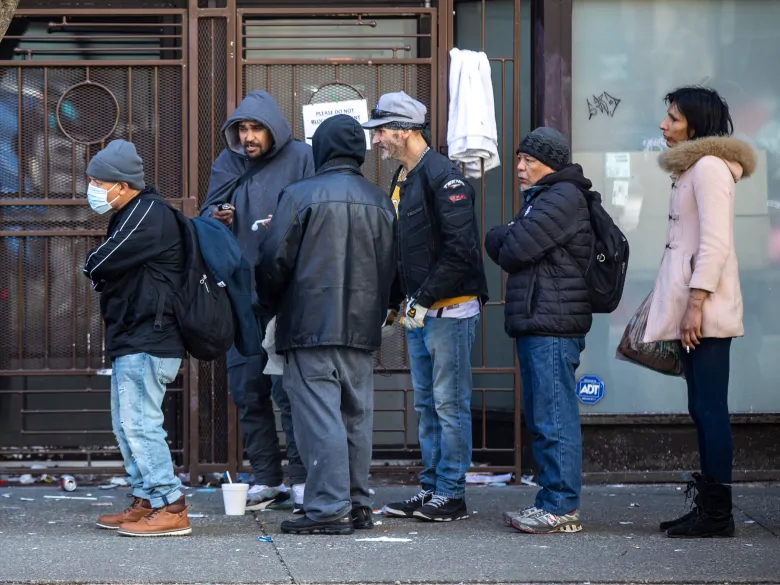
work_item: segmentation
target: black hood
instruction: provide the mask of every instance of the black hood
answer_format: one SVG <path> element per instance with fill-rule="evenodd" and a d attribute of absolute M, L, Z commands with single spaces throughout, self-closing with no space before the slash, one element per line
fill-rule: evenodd
<path fill-rule="evenodd" d="M 590 190 L 592 186 L 592 182 L 584 176 L 582 167 L 578 164 L 571 164 L 558 171 L 544 177 L 536 183 L 535 187 L 550 186 L 559 183 L 572 183 L 582 192 L 586 192 Z"/>
<path fill-rule="evenodd" d="M 365 132 L 358 121 L 348 115 L 341 114 L 331 117 L 322 122 L 313 135 L 312 143 L 315 171 L 320 169 L 327 163 L 336 159 L 349 159 L 356 161 L 358 165 L 362 165 L 365 160 L 366 152 L 366 143 Z"/>
<path fill-rule="evenodd" d="M 222 126 L 223 139 L 227 147 L 236 154 L 246 156 L 238 135 L 238 124 L 242 121 L 252 121 L 261 124 L 268 129 L 273 139 L 273 145 L 262 158 L 271 158 L 280 152 L 292 139 L 292 134 L 289 124 L 272 96 L 265 91 L 252 91 L 245 98 Z"/>

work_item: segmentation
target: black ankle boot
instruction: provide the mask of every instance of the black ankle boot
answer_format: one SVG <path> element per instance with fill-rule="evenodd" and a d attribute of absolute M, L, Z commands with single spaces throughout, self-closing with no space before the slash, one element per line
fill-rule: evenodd
<path fill-rule="evenodd" d="M 660 531 L 665 532 L 669 529 L 688 522 L 698 515 L 698 509 L 702 506 L 701 497 L 698 490 L 698 486 L 704 481 L 699 473 L 693 473 L 693 479 L 687 483 L 685 494 L 686 505 L 689 499 L 693 498 L 693 506 L 690 511 L 677 519 L 661 522 L 659 526 Z"/>
<path fill-rule="evenodd" d="M 701 504 L 696 509 L 696 514 L 686 522 L 668 529 L 667 536 L 674 538 L 699 538 L 722 537 L 734 537 L 735 529 L 732 512 L 732 489 L 730 485 L 722 484 L 709 478 L 704 478 L 697 486 Z"/>

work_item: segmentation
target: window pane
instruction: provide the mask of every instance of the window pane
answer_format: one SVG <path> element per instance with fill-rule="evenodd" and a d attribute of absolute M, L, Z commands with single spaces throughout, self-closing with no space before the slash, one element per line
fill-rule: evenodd
<path fill-rule="evenodd" d="M 735 341 L 732 347 L 730 402 L 733 412 L 780 412 L 780 314 L 777 291 L 780 280 L 780 75 L 777 60 L 780 50 L 780 3 L 769 0 L 688 0 L 672 2 L 649 0 L 575 0 L 573 14 L 573 160 L 582 164 L 595 189 L 603 194 L 606 207 L 627 235 L 631 245 L 628 280 L 622 305 L 613 315 L 597 316 L 579 374 L 597 374 L 607 385 L 604 399 L 595 406 L 582 407 L 584 412 L 633 413 L 672 413 L 688 411 L 684 381 L 656 374 L 614 359 L 615 349 L 631 315 L 651 289 L 664 250 L 670 186 L 669 176 L 656 165 L 663 143 L 658 126 L 665 115 L 664 94 L 681 85 L 704 84 L 717 89 L 730 105 L 736 136 L 751 143 L 758 155 L 757 173 L 737 186 L 735 233 L 744 303 L 745 337 Z"/>

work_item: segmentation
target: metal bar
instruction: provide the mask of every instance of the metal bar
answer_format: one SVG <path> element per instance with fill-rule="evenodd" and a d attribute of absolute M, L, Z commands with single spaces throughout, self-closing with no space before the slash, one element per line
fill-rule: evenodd
<path fill-rule="evenodd" d="M 76 23 L 70 22 L 62 23 L 50 22 L 47 29 L 76 29 L 81 28 L 114 29 L 120 29 L 153 28 L 157 29 L 172 28 L 182 28 L 182 23 L 122 23 L 118 22 L 100 23 Z M 157 12 L 155 15 L 159 15 Z"/>
<path fill-rule="evenodd" d="M 111 393 L 109 388 L 103 389 L 87 387 L 79 389 L 29 389 L 7 390 L 0 390 L 0 395 L 21 395 L 44 394 L 100 394 Z M 66 371 L 65 374 L 81 376 L 85 375 L 83 370 Z M 50 371 L 39 371 L 38 374 L 48 376 L 56 376 L 56 370 Z M 166 391 L 174 394 L 183 393 L 183 389 L 179 388 L 171 388 Z M 94 376 L 96 374 L 86 374 Z M 101 376 L 106 378 L 109 376 Z"/>
<path fill-rule="evenodd" d="M 291 122 L 292 126 L 292 133 L 293 139 L 296 135 L 297 125 L 298 116 L 297 111 L 297 72 L 296 65 L 292 65 L 291 70 L 291 82 L 292 104 L 292 118 Z"/>
<path fill-rule="evenodd" d="M 19 432 L 20 435 L 78 435 L 82 436 L 95 435 L 113 435 L 113 430 L 92 430 L 84 429 L 62 430 L 35 430 L 33 431 L 22 429 Z"/>
<path fill-rule="evenodd" d="M 24 35 L 4 35 L 3 40 L 10 39 L 29 41 L 47 41 L 45 42 L 59 41 L 105 40 L 123 41 L 128 40 L 142 40 L 173 39 L 182 38 L 182 34 L 167 34 L 163 35 L 155 34 L 147 35 L 124 35 L 120 37 L 109 35 L 82 35 L 66 36 L 44 35 L 34 35 L 30 36 Z"/>
<path fill-rule="evenodd" d="M 243 65 L 321 65 L 336 62 L 338 62 L 343 65 L 384 65 L 388 64 L 397 65 L 431 65 L 433 60 L 422 58 L 388 59 L 337 58 L 324 58 L 320 59 L 294 59 L 274 60 L 252 59 L 243 59 Z"/>
<path fill-rule="evenodd" d="M 128 111 L 128 138 L 131 143 L 133 139 L 133 66 L 127 68 L 128 76 L 128 93 L 127 97 Z"/>
<path fill-rule="evenodd" d="M 395 46 L 362 46 L 358 47 L 345 45 L 346 46 L 328 46 L 326 50 L 335 50 L 384 51 L 391 51 L 395 52 L 400 51 L 411 52 L 412 47 L 408 45 L 393 47 Z M 253 51 L 309 51 L 312 47 L 293 45 L 287 46 L 252 47 L 247 49 Z"/>
<path fill-rule="evenodd" d="M 182 65 L 180 72 L 181 79 L 182 113 L 180 122 L 182 131 L 183 143 L 189 145 L 190 141 L 189 127 L 188 122 L 189 120 L 187 108 L 188 100 L 188 67 L 193 67 L 192 62 L 188 65 Z M 188 152 L 182 148 L 181 153 L 181 161 L 182 165 L 181 174 L 181 190 L 180 197 L 184 198 L 188 196 L 189 174 L 189 159 Z M 189 28 L 183 28 L 182 45 L 184 49 L 182 56 L 188 56 L 189 36 Z M 194 66 L 197 70 L 197 60 Z"/>
<path fill-rule="evenodd" d="M 188 196 L 196 201 L 196 205 L 198 200 L 198 169 L 199 155 L 198 150 L 200 131 L 198 121 L 199 87 L 198 72 L 199 25 L 197 13 L 191 9 L 197 8 L 197 0 L 190 0 L 189 25 L 188 63 L 187 68 L 189 81 L 188 90 L 188 105 L 186 113 L 188 117 L 189 140 L 188 145 L 189 166 L 188 170 L 189 180 L 188 186 L 189 190 Z"/>
<path fill-rule="evenodd" d="M 24 341 L 23 333 L 24 329 L 24 303 L 23 270 L 23 257 L 24 239 L 20 237 L 18 239 L 17 278 L 17 325 L 18 329 L 17 333 L 18 351 L 18 364 L 20 368 L 24 367 L 23 353 Z M 3 370 L 0 370 L 0 375 L 3 375 Z"/>
<path fill-rule="evenodd" d="M 14 231 L 0 230 L 0 237 L 50 237 L 52 236 L 67 237 L 100 236 L 105 235 L 105 231 L 95 230 L 70 231 L 64 230 L 46 230 L 24 231 Z"/>
<path fill-rule="evenodd" d="M 267 22 L 247 21 L 243 28 L 266 28 L 290 26 L 295 26 L 299 28 L 314 28 L 338 26 L 350 26 L 361 27 L 366 26 L 374 28 L 378 25 L 375 21 L 362 21 L 358 22 L 354 21 L 305 22 L 298 22 L 294 25 L 287 23 Z M 310 38 L 307 34 L 306 38 Z"/>
<path fill-rule="evenodd" d="M 59 414 L 82 414 L 105 413 L 110 413 L 111 409 L 53 409 L 49 410 L 43 409 L 21 409 L 22 414 L 36 415 Z"/>
<path fill-rule="evenodd" d="M 85 53 L 137 53 L 141 54 L 148 53 L 161 53 L 167 51 L 182 51 L 182 49 L 177 47 L 164 48 L 152 47 L 142 47 L 137 48 L 131 47 L 99 47 L 95 48 L 85 48 L 69 49 L 65 48 L 43 49 L 14 49 L 14 54 L 24 54 L 30 56 L 38 54 Z"/>
<path fill-rule="evenodd" d="M 43 138 L 44 142 L 43 182 L 44 198 L 48 198 L 49 192 L 49 149 L 48 96 L 48 68 L 44 68 L 43 93 L 43 100 L 44 114 L 43 125 L 44 134 Z"/>
<path fill-rule="evenodd" d="M 72 142 L 71 141 L 70 147 L 71 145 L 71 201 L 75 201 L 76 199 L 77 178 L 76 177 L 76 152 L 78 145 Z"/>
<path fill-rule="evenodd" d="M 378 64 L 376 67 L 376 89 L 377 101 L 382 93 L 381 85 L 382 77 L 382 65 Z M 381 156 L 378 152 L 376 156 L 377 184 L 378 186 L 382 187 L 381 182 L 381 167 L 382 169 L 381 160 Z"/>
<path fill-rule="evenodd" d="M 44 262 L 43 271 L 44 281 L 43 285 L 44 313 L 43 321 L 44 327 L 44 367 L 48 369 L 49 363 L 49 343 L 50 325 L 49 321 L 51 320 L 50 309 L 49 267 L 50 238 L 43 239 L 44 247 Z"/>
<path fill-rule="evenodd" d="M 520 38 L 521 0 L 515 0 L 514 13 L 513 34 L 513 104 L 512 111 L 515 118 L 513 126 L 513 145 L 519 143 L 519 122 L 520 102 L 519 89 L 521 85 L 520 80 Z M 514 390 L 515 394 L 514 417 L 515 471 L 517 477 L 521 476 L 522 468 L 522 390 L 520 374 L 520 367 L 517 352 L 513 350 L 514 371 Z M 512 192 L 513 215 L 517 213 L 518 199 L 513 194 L 517 192 L 518 182 L 517 173 L 513 173 Z"/>
<path fill-rule="evenodd" d="M 386 38 L 390 39 L 413 38 L 431 38 L 432 34 L 421 34 L 400 34 L 378 35 L 307 35 L 304 37 L 308 40 L 315 39 L 375 39 Z M 243 34 L 242 39 L 300 39 L 302 35 L 249 35 Z M 277 25 L 280 26 L 292 26 L 290 25 Z M 331 24 L 326 25 L 331 27 Z M 23 37 L 27 39 L 30 37 Z M 295 26 L 301 26 L 296 24 Z"/>
<path fill-rule="evenodd" d="M 79 271 L 74 269 L 72 283 L 72 299 L 73 303 L 72 320 L 71 324 L 72 328 L 71 366 L 74 370 L 77 366 L 77 349 L 78 345 L 77 336 L 77 307 Z M 78 266 L 79 263 L 76 257 L 76 246 L 77 238 L 70 239 L 71 249 L 71 254 L 73 262 L 73 266 Z M 91 317 L 87 314 L 87 323 Z"/>
<path fill-rule="evenodd" d="M 17 67 L 17 118 L 19 131 L 17 132 L 18 180 L 18 191 L 17 198 L 21 199 L 24 191 L 24 163 L 22 141 L 23 131 L 22 133 L 23 123 L 23 82 L 22 69 Z"/>
<path fill-rule="evenodd" d="M 286 7 L 282 8 L 242 8 L 237 10 L 238 16 L 271 16 L 275 17 L 284 16 L 311 16 L 324 15 L 329 17 L 344 16 L 349 17 L 358 16 L 362 17 L 371 16 L 414 16 L 427 14 L 435 17 L 436 9 L 430 8 L 398 7 L 394 8 L 388 7 L 372 7 L 367 10 L 363 10 L 335 8 L 311 8 Z"/>
<path fill-rule="evenodd" d="M 64 18 L 68 16 L 127 16 L 131 15 L 150 16 L 150 12 L 148 8 L 140 9 L 135 9 L 129 8 L 117 10 L 113 9 L 102 10 L 91 8 L 71 9 L 18 9 L 14 11 L 14 17 L 20 17 L 24 16 L 33 17 L 60 16 Z M 187 11 L 183 9 L 175 9 L 155 8 L 152 15 L 177 15 L 184 16 Z"/>
<path fill-rule="evenodd" d="M 31 67 L 40 68 L 45 67 L 68 68 L 70 69 L 75 68 L 81 69 L 85 67 L 102 68 L 113 68 L 133 66 L 139 66 L 139 60 L 122 59 L 114 60 L 102 60 L 98 62 L 90 60 L 75 60 L 71 61 L 53 60 L 45 60 L 10 60 L 0 61 L 0 64 L 22 68 Z M 157 66 L 180 66 L 186 63 L 184 59 L 167 60 L 159 59 L 155 59 L 153 63 Z"/>
<path fill-rule="evenodd" d="M 227 53 L 226 63 L 227 69 L 227 94 L 226 103 L 227 111 L 224 115 L 229 116 L 239 103 L 238 93 L 243 97 L 243 92 L 239 91 L 239 86 L 243 87 L 242 44 L 239 35 L 241 34 L 242 18 L 238 13 L 236 4 L 236 0 L 226 0 L 227 13 L 226 34 L 228 46 L 226 47 Z"/>
<path fill-rule="evenodd" d="M 152 95 L 153 93 L 153 112 L 152 116 L 153 124 L 154 162 L 154 183 L 157 188 L 159 185 L 159 135 L 160 131 L 159 110 L 159 67 L 154 67 Z"/>
<path fill-rule="evenodd" d="M 487 399 L 486 395 L 487 393 L 485 389 L 481 389 L 482 399 L 481 417 L 482 427 L 482 443 L 481 445 L 482 449 L 485 449 L 487 445 L 487 434 L 486 430 L 487 426 L 487 404 L 486 406 Z M 484 341 L 483 344 L 484 347 Z"/>
<path fill-rule="evenodd" d="M 83 284 L 85 292 L 86 304 L 87 325 L 86 330 L 86 339 L 87 343 L 86 350 L 86 368 L 87 372 L 92 371 L 92 362 L 91 349 L 92 321 L 92 296 L 91 281 L 85 278 Z M 87 251 L 89 250 L 89 244 L 86 245 Z M 30 375 L 28 372 L 26 375 Z"/>

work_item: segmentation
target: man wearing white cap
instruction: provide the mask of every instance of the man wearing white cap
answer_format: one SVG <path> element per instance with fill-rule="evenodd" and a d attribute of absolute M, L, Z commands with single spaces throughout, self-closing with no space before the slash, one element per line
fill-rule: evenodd
<path fill-rule="evenodd" d="M 392 324 L 399 303 L 405 298 L 405 309 L 402 322 L 406 330 L 423 466 L 420 476 L 421 491 L 410 500 L 386 505 L 388 515 L 434 521 L 448 521 L 468 518 L 465 496 L 465 475 L 470 466 L 472 446 L 471 394 L 473 389 L 470 354 L 482 305 L 488 298 L 481 248 L 481 239 L 475 212 L 475 192 L 454 163 L 429 147 L 425 106 L 402 91 L 381 96 L 371 118 L 363 127 L 374 131 L 373 143 L 384 159 L 392 158 L 401 164 L 392 181 L 391 195 L 398 217 L 398 272 L 395 285 L 395 305 L 388 314 L 387 324 Z"/>

